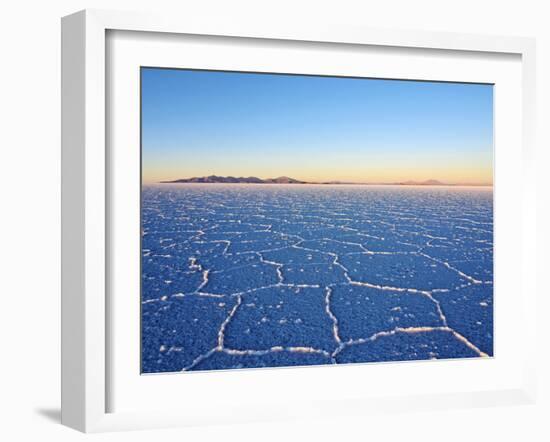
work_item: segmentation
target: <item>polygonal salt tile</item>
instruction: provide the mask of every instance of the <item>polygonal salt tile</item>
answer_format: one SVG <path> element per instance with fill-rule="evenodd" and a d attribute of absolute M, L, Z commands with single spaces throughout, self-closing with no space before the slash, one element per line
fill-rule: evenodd
<path fill-rule="evenodd" d="M 492 258 L 490 259 L 479 260 L 465 261 L 450 261 L 449 264 L 463 273 L 479 281 L 486 282 L 493 282 L 493 262 Z"/>
<path fill-rule="evenodd" d="M 492 247 L 469 247 L 461 244 L 453 243 L 446 245 L 439 245 L 435 244 L 435 241 L 432 241 L 432 245 L 424 248 L 422 252 L 433 258 L 440 260 L 449 262 L 466 261 L 492 261 L 493 257 L 493 251 Z"/>
<path fill-rule="evenodd" d="M 232 255 L 227 254 L 223 255 L 207 256 L 201 257 L 195 262 L 205 269 L 209 270 L 212 273 L 220 271 L 225 271 L 244 267 L 255 264 L 261 264 L 260 257 L 254 253 L 246 253 L 248 254 Z"/>
<path fill-rule="evenodd" d="M 380 239 L 374 238 L 367 238 L 363 240 L 363 245 L 368 251 L 375 252 L 412 252 L 418 250 L 418 246 L 414 244 L 407 243 L 407 238 L 404 238 L 397 235 L 386 235 L 385 237 Z"/>
<path fill-rule="evenodd" d="M 262 252 L 262 256 L 267 260 L 284 264 L 301 264 L 326 263 L 333 263 L 334 258 L 329 255 L 323 253 L 292 247 L 287 247 L 282 249 L 266 252 Z"/>
<path fill-rule="evenodd" d="M 241 304 L 226 328 L 224 346 L 228 348 L 240 349 L 263 350 L 278 346 L 287 347 L 309 347 L 330 351 L 334 350 L 336 344 L 332 331 L 332 323 L 325 310 L 324 288 L 303 288 L 273 287 L 259 290 L 242 296 Z"/>
<path fill-rule="evenodd" d="M 326 286 L 327 285 L 347 282 L 344 271 L 340 266 L 332 264 L 295 264 L 282 266 L 283 283 Z"/>
<path fill-rule="evenodd" d="M 152 302 L 142 305 L 142 373 L 170 372 L 179 371 L 190 365 L 196 358 L 217 346 L 218 332 L 223 322 L 227 317 L 237 300 L 230 298 L 217 298 L 194 295 L 169 298 L 165 301 Z"/>
<path fill-rule="evenodd" d="M 379 254 L 371 255 L 366 254 L 362 255 L 344 255 L 339 261 L 348 269 L 348 273 L 352 280 L 371 283 L 375 285 L 414 289 L 427 291 L 435 289 L 450 289 L 467 282 L 467 279 L 460 277 L 458 273 L 437 262 L 423 256 L 415 255 L 392 254 L 388 255 Z"/>
<path fill-rule="evenodd" d="M 382 336 L 374 340 L 365 343 L 347 346 L 336 357 L 336 362 L 341 363 L 374 362 L 437 359 L 463 358 L 480 357 L 477 353 L 457 338 L 449 331 L 431 331 L 427 332 L 407 333 L 400 332 L 387 336 Z"/>
<path fill-rule="evenodd" d="M 234 294 L 279 283 L 279 279 L 276 266 L 268 264 L 258 263 L 224 271 L 208 273 L 208 282 L 202 289 L 202 291 L 219 294 Z"/>
<path fill-rule="evenodd" d="M 238 222 L 239 220 L 232 221 L 228 221 L 226 216 L 219 216 L 218 224 L 213 228 L 211 230 L 212 233 L 239 233 L 252 232 L 256 230 L 256 227 L 251 225 Z"/>
<path fill-rule="evenodd" d="M 443 293 L 437 293 L 433 295 L 440 303 L 442 309 L 446 316 L 448 325 L 475 345 L 482 351 L 489 355 L 493 354 L 493 285 L 473 285 L 459 290 Z"/>
<path fill-rule="evenodd" d="M 332 288 L 330 299 L 331 311 L 338 320 L 339 335 L 343 342 L 352 339 L 367 338 L 378 332 L 391 330 L 397 327 L 419 327 L 423 326 L 436 327 L 444 325 L 437 309 L 437 305 L 425 295 L 382 290 L 367 287 L 351 285 L 337 285 Z"/>
<path fill-rule="evenodd" d="M 361 253 L 365 251 L 361 246 L 360 242 L 356 243 L 349 241 L 350 242 L 328 239 L 322 240 L 315 240 L 305 241 L 300 244 L 300 246 L 307 248 L 340 255 L 350 253 Z"/>
<path fill-rule="evenodd" d="M 200 286 L 203 281 L 203 276 L 202 272 L 185 272 L 174 270 L 171 267 L 165 266 L 160 267 L 156 266 L 150 266 L 148 262 L 144 262 L 142 268 L 142 285 L 141 287 L 142 301 L 168 296 L 179 293 L 190 293 L 196 291 Z"/>
<path fill-rule="evenodd" d="M 231 243 L 228 249 L 228 253 L 234 254 L 238 254 L 254 252 L 258 252 L 280 248 L 289 246 L 293 243 L 290 241 L 279 238 L 280 239 L 266 240 L 249 240 L 241 238 L 241 241 L 236 240 Z"/>
<path fill-rule="evenodd" d="M 229 369 L 258 368 L 269 367 L 304 366 L 331 364 L 331 358 L 325 354 L 306 352 L 277 350 L 261 355 L 242 355 L 230 354 L 219 351 L 215 352 L 192 368 L 193 371 L 206 370 Z"/>

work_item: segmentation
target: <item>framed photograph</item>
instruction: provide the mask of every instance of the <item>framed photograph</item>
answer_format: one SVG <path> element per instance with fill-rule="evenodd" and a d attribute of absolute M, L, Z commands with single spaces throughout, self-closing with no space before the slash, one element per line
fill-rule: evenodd
<path fill-rule="evenodd" d="M 63 134 L 62 422 L 84 432 L 334 415 L 334 404 L 342 414 L 529 403 L 534 396 L 533 320 L 536 304 L 534 269 L 534 183 L 532 174 L 534 131 L 534 43 L 531 39 L 416 32 L 398 32 L 330 26 L 298 28 L 214 22 L 102 11 L 85 11 L 63 18 Z"/>

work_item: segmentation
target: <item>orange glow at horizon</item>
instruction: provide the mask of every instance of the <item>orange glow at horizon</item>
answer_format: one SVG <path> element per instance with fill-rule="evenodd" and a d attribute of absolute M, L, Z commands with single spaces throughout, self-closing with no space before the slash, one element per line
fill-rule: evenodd
<path fill-rule="evenodd" d="M 362 183 L 395 183 L 395 182 L 436 180 L 447 184 L 472 184 L 493 185 L 493 172 L 492 167 L 483 166 L 477 167 L 456 166 L 438 167 L 409 167 L 379 168 L 371 166 L 348 168 L 344 170 L 326 167 L 318 168 L 301 168 L 296 166 L 282 167 L 270 167 L 266 165 L 252 171 L 245 167 L 198 167 L 191 170 L 187 167 L 179 167 L 176 163 L 168 167 L 149 167 L 143 169 L 143 183 L 151 183 L 178 179 L 213 175 L 241 177 L 255 176 L 262 179 L 286 176 L 296 179 L 309 182 L 328 182 L 332 181 Z"/>

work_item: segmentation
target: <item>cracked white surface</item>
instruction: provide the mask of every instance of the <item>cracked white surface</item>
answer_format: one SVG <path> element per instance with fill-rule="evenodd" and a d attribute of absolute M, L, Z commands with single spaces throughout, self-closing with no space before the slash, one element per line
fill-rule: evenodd
<path fill-rule="evenodd" d="M 473 189 L 415 189 L 339 186 L 225 186 L 192 184 L 144 189 L 142 308 L 144 312 L 143 333 L 144 371 L 151 372 L 268 366 L 485 356 L 492 355 L 492 191 Z M 170 339 L 162 338 L 169 328 Z"/>

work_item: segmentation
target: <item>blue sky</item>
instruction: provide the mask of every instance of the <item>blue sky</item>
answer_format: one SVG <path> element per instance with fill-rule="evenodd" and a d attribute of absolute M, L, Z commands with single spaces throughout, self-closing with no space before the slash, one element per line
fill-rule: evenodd
<path fill-rule="evenodd" d="M 360 182 L 387 182 L 430 179 L 456 183 L 492 183 L 493 113 L 493 87 L 489 85 L 287 75 L 142 68 L 142 145 L 144 182 L 215 174 L 220 175 L 271 177 L 284 175 L 308 181 L 338 180 Z"/>

